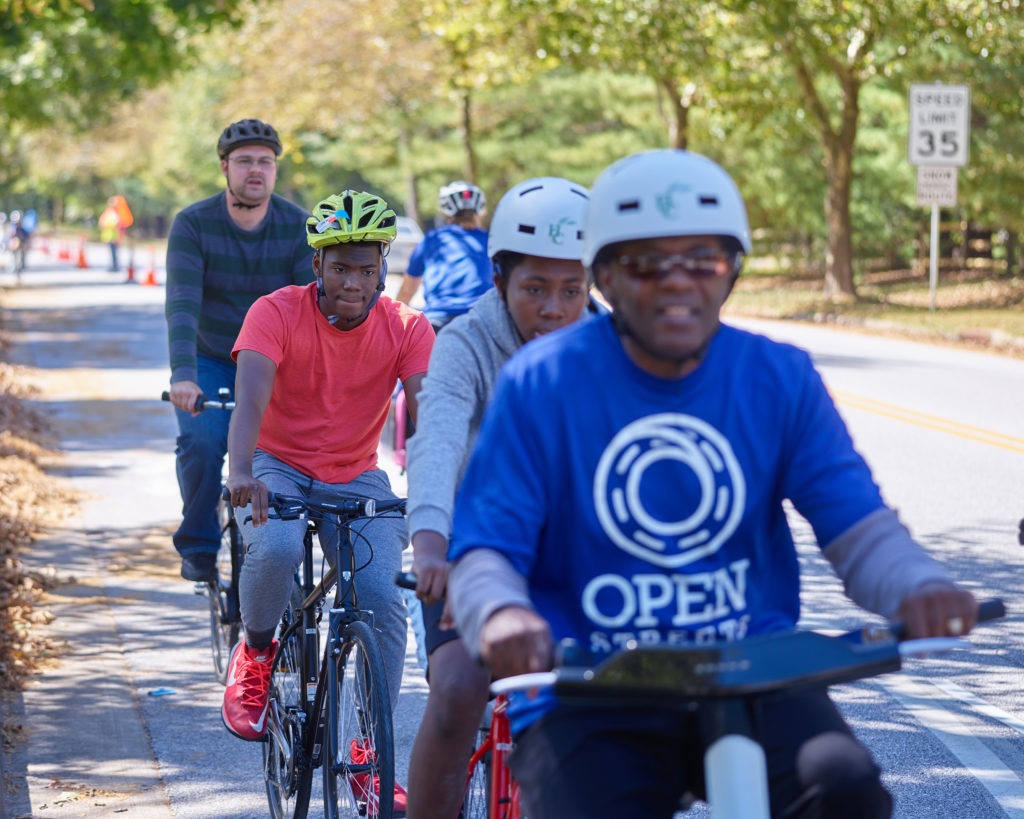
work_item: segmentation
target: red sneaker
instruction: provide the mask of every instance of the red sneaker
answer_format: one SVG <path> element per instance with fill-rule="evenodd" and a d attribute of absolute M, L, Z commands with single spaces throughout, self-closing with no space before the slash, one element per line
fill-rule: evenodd
<path fill-rule="evenodd" d="M 370 775 L 363 773 L 349 775 L 351 786 L 357 800 L 367 803 L 367 816 L 376 817 L 379 813 L 379 777 L 374 774 L 372 782 L 372 794 L 369 785 Z M 351 740 L 351 758 L 354 763 L 365 764 L 375 761 L 375 752 L 368 747 L 369 743 L 366 739 L 361 743 L 357 740 Z M 395 782 L 394 789 L 393 816 L 399 819 L 406 816 L 407 793 L 403 787 Z"/>
<path fill-rule="evenodd" d="M 260 650 L 250 648 L 242 638 L 235 646 L 230 658 L 222 711 L 222 720 L 231 733 L 244 740 L 258 740 L 265 734 L 269 687 L 273 659 L 279 642 L 274 639 L 270 647 Z"/>

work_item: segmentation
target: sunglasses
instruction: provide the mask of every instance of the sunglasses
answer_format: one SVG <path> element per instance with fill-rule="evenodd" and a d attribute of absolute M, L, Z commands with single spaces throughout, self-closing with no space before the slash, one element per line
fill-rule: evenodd
<path fill-rule="evenodd" d="M 693 278 L 709 278 L 728 275 L 738 270 L 739 255 L 724 250 L 708 248 L 701 248 L 687 253 L 666 255 L 652 254 L 639 256 L 623 255 L 611 261 L 628 277 L 640 281 L 660 281 L 676 270 L 682 270 Z"/>

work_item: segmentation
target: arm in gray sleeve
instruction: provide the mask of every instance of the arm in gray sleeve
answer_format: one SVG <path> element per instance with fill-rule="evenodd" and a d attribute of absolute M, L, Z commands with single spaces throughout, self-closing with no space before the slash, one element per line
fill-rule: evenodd
<path fill-rule="evenodd" d="M 488 549 L 477 549 L 467 553 L 452 566 L 448 584 L 449 602 L 461 637 L 471 656 L 480 657 L 480 633 L 486 620 L 499 609 L 514 606 L 533 609 L 527 590 L 526 578 L 517 572 L 505 556 L 496 551 Z"/>
<path fill-rule="evenodd" d="M 871 513 L 824 547 L 823 552 L 844 584 L 846 594 L 860 606 L 890 619 L 896 615 L 903 599 L 908 593 L 928 582 L 953 583 L 941 566 L 914 541 L 893 510 L 884 508 Z"/>
<path fill-rule="evenodd" d="M 408 441 L 408 502 L 407 519 L 410 536 L 421 530 L 437 531 L 447 539 L 450 535 L 456 489 L 467 461 L 483 410 L 481 387 L 476 378 L 475 351 L 453 326 L 437 337 L 431 357 L 429 368 L 419 396 L 417 431 Z"/>

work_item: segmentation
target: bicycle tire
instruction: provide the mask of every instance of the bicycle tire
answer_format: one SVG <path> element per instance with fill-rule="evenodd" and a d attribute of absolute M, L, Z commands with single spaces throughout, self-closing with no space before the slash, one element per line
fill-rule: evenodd
<path fill-rule="evenodd" d="M 267 718 L 268 732 L 262 745 L 263 769 L 271 819 L 306 819 L 312 783 L 312 771 L 304 751 L 304 737 L 305 715 L 302 711 L 301 688 L 302 681 L 301 660 L 301 647 L 298 637 L 294 634 L 282 643 L 275 657 L 270 684 Z"/>
<path fill-rule="evenodd" d="M 481 728 L 478 734 L 478 739 L 471 757 L 469 774 L 466 789 L 458 819 L 489 819 L 490 788 L 491 772 L 489 751 L 480 752 L 482 748 L 486 748 L 489 743 L 489 735 L 487 729 Z"/>
<path fill-rule="evenodd" d="M 221 684 L 225 684 L 232 650 L 240 636 L 240 621 L 237 591 L 233 584 L 232 559 L 236 558 L 240 567 L 243 553 L 241 534 L 234 519 L 231 504 L 223 499 L 218 504 L 218 516 L 221 528 L 221 541 L 217 556 L 217 581 L 206 584 L 210 612 L 211 652 L 216 677 Z"/>
<path fill-rule="evenodd" d="M 366 817 L 377 819 L 392 819 L 394 792 L 394 755 L 391 708 L 382 655 L 372 631 L 365 622 L 355 621 L 345 626 L 342 632 L 342 649 L 337 664 L 336 688 L 326 705 L 329 709 L 324 742 L 323 782 L 326 819 L 352 819 Z M 372 789 L 380 796 L 376 802 L 367 782 L 380 783 Z M 360 772 L 352 771 L 358 765 Z"/>

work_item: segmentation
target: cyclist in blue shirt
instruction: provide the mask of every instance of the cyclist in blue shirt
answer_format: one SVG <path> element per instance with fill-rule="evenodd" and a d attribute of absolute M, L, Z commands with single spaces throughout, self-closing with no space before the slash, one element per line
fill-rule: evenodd
<path fill-rule="evenodd" d="M 493 286 L 493 269 L 487 252 L 488 234 L 481 226 L 486 204 L 484 192 L 476 185 L 463 181 L 456 181 L 440 188 L 438 208 L 446 218 L 446 224 L 429 232 L 413 251 L 396 299 L 409 305 L 422 280 L 424 288 L 424 312 L 437 332 L 456 316 L 466 313 L 481 296 Z"/>
<path fill-rule="evenodd" d="M 610 652 L 627 643 L 706 643 L 795 628 L 800 613 L 799 564 L 783 505 L 785 498 L 806 518 L 852 599 L 880 615 L 902 617 L 912 637 L 960 634 L 973 628 L 976 605 L 916 543 L 888 507 L 805 351 L 721 324 L 718 316 L 751 246 L 746 211 L 734 182 L 717 164 L 694 153 L 666 150 L 636 154 L 611 165 L 594 183 L 584 225 L 584 258 L 614 313 L 529 344 L 504 366 L 458 495 L 448 558 L 456 562 L 448 583 L 452 608 L 464 642 L 500 676 L 549 668 L 553 642 L 567 637 L 596 652 Z M 563 705 L 546 689 L 536 696 L 516 695 L 510 711 L 517 748 L 510 761 L 531 819 L 579 817 L 671 817 L 685 791 L 704 796 L 699 713 Z M 822 689 L 776 698 L 763 707 L 759 725 L 768 760 L 773 817 L 888 817 L 892 804 L 874 763 Z"/>

